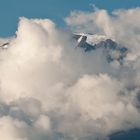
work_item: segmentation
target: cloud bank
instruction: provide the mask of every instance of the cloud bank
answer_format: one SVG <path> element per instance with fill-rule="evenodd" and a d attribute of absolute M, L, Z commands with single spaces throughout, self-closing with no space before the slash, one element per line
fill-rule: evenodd
<path fill-rule="evenodd" d="M 139 29 L 140 21 L 139 19 L 140 15 L 140 8 L 130 9 L 127 10 L 121 9 L 114 11 L 110 14 L 105 10 L 103 9 L 98 9 L 96 8 L 94 12 L 90 12 L 76 11 L 71 12 L 71 13 L 69 17 L 65 18 L 66 23 L 70 26 L 71 26 L 74 31 L 99 34 L 102 34 L 107 36 L 126 46 L 133 51 L 133 57 L 132 54 L 128 57 L 127 58 L 132 60 L 139 56 L 139 50 L 140 36 L 139 38 L 140 32 L 140 27 Z"/>
<path fill-rule="evenodd" d="M 18 29 L 16 33 L 16 37 L 11 40 L 7 49 L 1 49 L 0 52 L 0 128 L 0 137 L 5 140 L 83 140 L 95 140 L 99 139 L 102 140 L 109 139 L 109 135 L 116 132 L 136 128 L 140 128 L 140 112 L 139 108 L 140 84 L 139 80 L 140 74 L 139 46 L 140 40 L 139 38 L 140 8 L 114 11 L 110 16 L 106 10 L 102 10 L 98 9 L 94 12 L 89 13 L 85 12 L 73 12 L 66 19 L 67 22 L 74 30 L 82 32 L 90 32 L 104 35 L 115 40 L 128 48 L 129 52 L 124 60 L 124 64 L 119 66 L 117 62 L 107 63 L 103 49 L 99 49 L 88 53 L 85 53 L 82 49 L 78 48 L 74 49 L 77 43 L 73 38 L 71 32 L 63 31 L 56 27 L 55 23 L 48 19 L 34 19 L 20 18 Z"/>

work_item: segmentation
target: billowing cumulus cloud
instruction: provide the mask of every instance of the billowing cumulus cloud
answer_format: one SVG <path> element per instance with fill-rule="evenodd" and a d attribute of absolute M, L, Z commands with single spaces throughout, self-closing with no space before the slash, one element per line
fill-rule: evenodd
<path fill-rule="evenodd" d="M 69 17 L 65 18 L 65 20 L 69 26 L 70 25 L 74 30 L 75 31 L 86 32 L 98 34 L 102 34 L 107 36 L 111 38 L 116 40 L 116 41 L 121 43 L 126 46 L 129 47 L 130 50 L 133 51 L 133 55 L 131 54 L 128 55 L 127 59 L 131 60 L 135 59 L 140 56 L 139 52 L 140 36 L 139 38 L 140 32 L 140 27 L 139 29 L 140 21 L 139 19 L 140 15 L 140 8 L 136 8 L 134 9 L 130 9 L 126 10 L 122 9 L 114 11 L 110 14 L 105 10 L 103 9 L 95 9 L 95 11 L 94 12 L 72 11 Z"/>
<path fill-rule="evenodd" d="M 9 40 L 8 48 L 0 50 L 0 133 L 0 137 L 5 140 L 84 140 L 96 140 L 98 139 L 103 140 L 108 139 L 110 135 L 116 132 L 136 128 L 140 128 L 140 121 L 139 98 L 140 84 L 139 79 L 140 75 L 139 66 L 139 21 L 140 14 L 139 7 L 135 9 L 125 10 L 119 10 L 110 15 L 104 10 L 96 9 L 96 11 L 91 13 L 81 12 L 72 12 L 70 16 L 66 18 L 67 23 L 73 28 L 74 27 L 75 31 L 96 33 L 98 35 L 103 35 L 113 39 L 128 49 L 128 53 L 122 65 L 115 61 L 108 63 L 105 52 L 102 48 L 86 53 L 80 48 L 74 48 L 77 44 L 76 40 L 74 40 L 71 32 L 63 31 L 56 27 L 55 23 L 48 19 L 34 19 L 20 18 L 17 32 L 15 37 L 6 39 L 0 39 L 0 42 L 5 43 Z M 118 54 L 112 51 L 112 55 L 116 58 Z"/>

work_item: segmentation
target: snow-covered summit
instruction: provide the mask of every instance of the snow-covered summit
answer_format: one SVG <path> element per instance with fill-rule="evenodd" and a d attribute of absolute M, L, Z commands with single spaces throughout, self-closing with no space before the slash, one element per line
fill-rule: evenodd
<path fill-rule="evenodd" d="M 104 41 L 110 38 L 106 37 L 108 36 L 102 35 L 93 34 L 81 33 L 73 33 L 76 35 L 82 36 L 86 36 L 87 38 L 86 42 L 92 45 L 94 45 L 102 41 Z M 114 39 L 111 40 L 116 41 Z"/>
<path fill-rule="evenodd" d="M 5 49 L 6 47 L 7 49 L 10 43 L 13 39 L 13 37 L 9 38 L 0 38 L 0 48 Z"/>
<path fill-rule="evenodd" d="M 75 33 L 74 38 L 77 40 L 78 44 L 77 46 L 83 48 L 85 52 L 92 51 L 98 49 L 99 49 L 99 48 L 104 50 L 104 53 L 106 53 L 106 57 L 108 62 L 112 62 L 112 61 L 116 60 L 121 63 L 122 63 L 123 59 L 126 55 L 128 50 L 127 49 L 127 48 L 118 43 L 113 39 L 111 39 L 106 36 L 100 35 L 96 35 L 88 34 L 78 33 L 80 34 L 76 34 Z"/>

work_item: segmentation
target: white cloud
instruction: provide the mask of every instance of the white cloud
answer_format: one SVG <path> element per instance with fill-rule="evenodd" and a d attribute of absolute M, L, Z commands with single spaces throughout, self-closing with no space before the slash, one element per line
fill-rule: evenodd
<path fill-rule="evenodd" d="M 0 118 L 0 130 L 1 128 L 0 135 L 1 139 L 8 140 L 27 140 L 26 135 L 23 134 L 26 133 L 22 130 L 26 129 L 25 130 L 27 129 L 25 124 L 22 122 L 17 121 L 19 120 L 14 120 L 13 118 L 9 117 L 4 117 Z"/>
<path fill-rule="evenodd" d="M 120 65 L 116 62 L 110 64 L 106 61 L 103 49 L 98 49 L 88 53 L 83 52 L 79 47 L 75 49 L 76 41 L 72 40 L 72 33 L 59 30 L 51 20 L 32 19 L 20 18 L 18 29 L 16 33 L 16 37 L 12 39 L 9 48 L 0 52 L 0 112 L 0 137 L 6 140 L 62 140 L 67 140 L 100 139 L 104 139 L 114 132 L 131 129 L 136 127 L 140 128 L 140 121 L 139 102 L 137 98 L 139 95 L 139 89 L 140 85 L 139 78 L 139 52 L 133 53 L 140 48 L 138 48 L 139 37 L 139 31 L 135 29 L 139 26 L 138 22 L 139 12 L 139 8 L 136 9 L 115 11 L 113 16 L 110 16 L 107 11 L 98 9 L 94 12 L 90 13 L 80 12 L 74 12 L 66 19 L 69 24 L 76 29 L 84 31 L 90 31 L 99 34 L 99 33 L 113 38 L 130 49 L 130 53 L 125 61 L 124 65 Z M 117 57 L 119 54 L 112 52 L 113 56 Z M 135 54 L 135 59 L 130 59 L 130 55 L 134 57 Z M 134 15 L 138 16 L 135 20 Z M 133 43 L 133 47 L 129 46 Z"/>
<path fill-rule="evenodd" d="M 114 11 L 110 14 L 107 11 L 103 9 L 96 9 L 96 10 L 92 12 L 72 11 L 69 17 L 65 18 L 66 23 L 73 29 L 81 32 L 88 32 L 92 33 L 105 35 L 113 39 L 114 39 L 130 49 L 132 51 L 131 52 L 126 59 L 131 60 L 138 59 L 136 58 L 140 56 L 139 52 L 140 36 L 140 32 L 139 28 L 140 22 L 139 17 L 140 19 L 140 8 L 137 8 L 133 9 L 129 9 L 127 10 L 121 9 Z"/>

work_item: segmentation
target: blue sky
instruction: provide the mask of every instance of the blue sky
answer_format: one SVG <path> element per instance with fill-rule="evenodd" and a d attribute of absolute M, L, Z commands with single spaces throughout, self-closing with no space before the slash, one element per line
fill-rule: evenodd
<path fill-rule="evenodd" d="M 4 37 L 6 36 L 10 36 L 14 34 L 16 30 L 19 17 L 24 16 L 30 18 L 49 18 L 56 22 L 58 26 L 62 27 L 65 26 L 63 19 L 73 10 L 78 10 L 91 11 L 92 9 L 93 8 L 89 5 L 91 4 L 95 4 L 97 7 L 106 9 L 109 11 L 120 8 L 131 8 L 140 6 L 140 0 L 0 0 L 0 36 Z"/>

